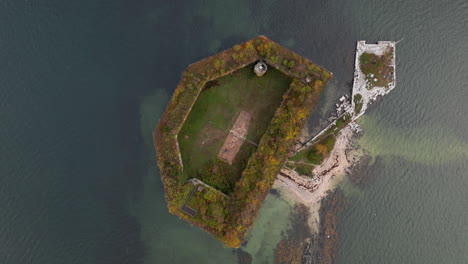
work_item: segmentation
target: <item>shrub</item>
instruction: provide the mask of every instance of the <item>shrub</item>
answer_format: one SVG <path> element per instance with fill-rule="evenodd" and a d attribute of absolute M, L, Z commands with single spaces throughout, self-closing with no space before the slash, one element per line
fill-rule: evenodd
<path fill-rule="evenodd" d="M 319 165 L 323 160 L 323 156 L 319 153 L 318 152 L 315 148 L 312 148 L 307 155 L 309 162 L 315 165 Z"/>
<path fill-rule="evenodd" d="M 330 135 L 324 139 L 323 139 L 321 143 L 327 148 L 327 152 L 330 153 L 333 149 L 336 142 L 336 138 L 333 134 L 331 135 Z"/>
<path fill-rule="evenodd" d="M 343 126 L 344 122 L 344 120 L 340 118 L 340 120 L 339 118 L 336 122 L 336 127 L 338 127 L 338 128 Z"/>
<path fill-rule="evenodd" d="M 361 112 L 363 104 L 362 97 L 362 95 L 360 94 L 355 94 L 353 98 L 355 106 L 355 114 L 359 114 Z"/>

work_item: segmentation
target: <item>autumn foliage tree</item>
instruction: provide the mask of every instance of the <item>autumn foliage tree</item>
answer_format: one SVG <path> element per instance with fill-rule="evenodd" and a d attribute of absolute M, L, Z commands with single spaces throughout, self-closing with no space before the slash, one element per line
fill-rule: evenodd
<path fill-rule="evenodd" d="M 315 148 L 319 154 L 323 155 L 321 156 L 326 156 L 328 154 L 328 150 L 326 146 L 322 144 L 317 144 L 316 143 Z"/>

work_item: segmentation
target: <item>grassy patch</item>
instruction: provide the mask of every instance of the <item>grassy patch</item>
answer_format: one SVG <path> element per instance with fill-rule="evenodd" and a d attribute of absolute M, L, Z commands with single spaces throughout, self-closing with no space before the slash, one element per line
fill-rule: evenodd
<path fill-rule="evenodd" d="M 265 131 L 276 109 L 281 102 L 282 96 L 288 88 L 291 82 L 291 78 L 271 67 L 263 77 L 257 77 L 253 71 L 253 65 L 250 65 L 231 74 L 207 83 L 200 94 L 178 136 L 179 145 L 184 166 L 184 172 L 189 178 L 195 177 L 226 193 L 230 192 L 245 166 L 248 159 L 255 150 L 255 146 L 247 142 L 243 144 L 234 162 L 231 166 L 219 160 L 216 156 L 241 110 L 249 112 L 252 118 L 247 138 L 252 141 L 258 143 Z"/>
<path fill-rule="evenodd" d="M 343 129 L 351 120 L 352 114 L 347 113 L 337 120 L 335 125 L 333 125 L 319 137 L 315 141 L 315 143 L 307 148 L 303 149 L 299 152 L 290 158 L 291 161 L 302 162 L 308 162 L 317 165 L 321 163 L 327 155 L 326 153 L 330 153 L 334 146 L 336 142 L 336 137 L 342 128 Z M 323 147 L 325 145 L 326 149 Z"/>
<path fill-rule="evenodd" d="M 315 166 L 311 164 L 299 163 L 289 163 L 287 164 L 291 164 L 291 169 L 295 170 L 298 173 L 302 175 L 311 177 L 312 175 L 312 171 Z"/>
<path fill-rule="evenodd" d="M 333 149 L 336 142 L 336 138 L 334 134 L 330 134 L 319 141 L 313 145 L 301 151 L 290 159 L 297 162 L 307 162 L 311 164 L 318 165 L 322 163 L 322 162 L 328 155 Z"/>
<path fill-rule="evenodd" d="M 336 121 L 336 125 L 331 128 L 330 130 L 333 130 L 333 133 L 336 135 L 338 135 L 339 131 L 344 128 L 347 124 L 349 124 L 352 118 L 352 115 L 349 113 L 344 114 L 341 118 Z"/>
<path fill-rule="evenodd" d="M 384 87 L 388 88 L 388 83 L 393 82 L 393 73 L 394 69 L 391 63 L 393 55 L 393 48 L 388 48 L 384 54 L 380 56 L 370 53 L 364 53 L 359 57 L 361 70 L 365 75 L 366 81 L 371 85 L 367 88 L 378 87 Z"/>
<path fill-rule="evenodd" d="M 362 109 L 363 104 L 362 95 L 360 94 L 355 94 L 353 98 L 355 106 L 355 113 L 356 115 L 360 113 Z"/>
<path fill-rule="evenodd" d="M 327 150 L 327 151 L 329 154 L 334 147 L 336 142 L 336 137 L 334 136 L 329 136 L 327 137 L 320 143 L 326 146 Z"/>
<path fill-rule="evenodd" d="M 286 168 L 293 169 L 295 168 L 293 164 L 294 163 L 288 162 L 285 164 Z"/>

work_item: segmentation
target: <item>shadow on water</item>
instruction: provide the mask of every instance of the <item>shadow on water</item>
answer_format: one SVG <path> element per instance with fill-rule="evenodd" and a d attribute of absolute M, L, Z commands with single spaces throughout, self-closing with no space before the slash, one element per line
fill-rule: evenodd
<path fill-rule="evenodd" d="M 143 178 L 140 176 L 145 174 L 147 170 L 146 167 L 145 162 L 148 158 L 145 154 L 146 147 L 143 139 L 140 133 L 140 120 L 139 116 L 140 112 L 140 102 L 137 97 L 130 97 L 119 110 L 120 121 L 120 130 L 122 131 L 122 135 L 120 144 L 124 148 L 127 155 L 127 159 L 123 165 L 124 169 L 123 184 L 128 184 L 129 191 L 135 200 L 139 194 L 142 190 Z"/>
<path fill-rule="evenodd" d="M 270 188 L 269 194 L 270 194 L 277 198 L 278 199 L 282 198 L 281 197 L 281 193 L 277 190 L 273 188 L 271 190 Z"/>
<path fill-rule="evenodd" d="M 140 86 L 138 91 L 128 95 L 126 99 L 120 106 L 117 114 L 120 121 L 119 135 L 120 135 L 119 141 L 115 143 L 125 155 L 125 159 L 120 165 L 123 172 L 119 175 L 112 175 L 112 185 L 115 189 L 105 193 L 105 213 L 108 217 L 108 229 L 107 236 L 104 243 L 98 246 L 97 263 L 107 263 L 136 264 L 144 262 L 145 250 L 145 246 L 141 236 L 142 228 L 138 218 L 131 213 L 131 204 L 138 201 L 143 190 L 144 180 L 144 176 L 147 171 L 147 161 L 149 157 L 147 153 L 147 147 L 140 132 L 140 102 L 138 94 L 146 93 L 145 86 Z"/>
<path fill-rule="evenodd" d="M 109 227 L 110 231 L 105 243 L 98 248 L 97 257 L 96 256 L 97 263 L 128 264 L 138 264 L 144 262 L 144 245 L 140 237 L 141 228 L 136 217 L 126 213 L 127 209 L 123 208 L 120 201 L 112 200 L 107 202 L 107 213 L 110 217 Z"/>

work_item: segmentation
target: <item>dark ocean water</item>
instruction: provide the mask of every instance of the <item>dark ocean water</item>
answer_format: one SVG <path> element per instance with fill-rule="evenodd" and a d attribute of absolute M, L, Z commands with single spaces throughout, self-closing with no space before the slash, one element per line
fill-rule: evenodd
<path fill-rule="evenodd" d="M 1 0 L 0 5 L 0 187 L 0 263 L 233 263 L 236 259 L 232 250 L 224 248 L 209 235 L 167 213 L 162 187 L 154 160 L 151 132 L 177 84 L 182 70 L 190 63 L 260 34 L 265 35 L 331 70 L 335 77 L 326 90 L 311 124 L 320 124 L 340 95 L 349 92 L 348 84 L 352 79 L 355 44 L 357 40 L 403 40 L 397 47 L 397 88 L 378 103 L 360 122 L 365 132 L 360 141 L 374 161 L 360 172 L 371 180 L 365 187 L 343 183 L 349 205 L 341 222 L 340 263 L 468 263 L 467 169 L 468 147 L 468 1 L 369 1 L 161 1 L 149 0 L 65 1 Z M 268 196 L 246 250 L 253 255 L 255 263 L 269 263 L 281 231 L 288 228 L 290 205 L 274 196 Z"/>

